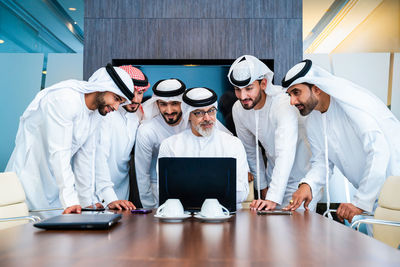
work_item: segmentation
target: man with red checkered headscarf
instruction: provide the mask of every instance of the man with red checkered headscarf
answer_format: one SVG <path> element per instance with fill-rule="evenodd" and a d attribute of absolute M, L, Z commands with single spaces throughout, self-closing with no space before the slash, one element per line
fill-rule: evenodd
<path fill-rule="evenodd" d="M 134 84 L 134 97 L 129 104 L 122 106 L 124 107 L 104 118 L 100 126 L 97 130 L 95 137 L 97 141 L 96 147 L 95 168 L 95 175 L 94 190 L 90 188 L 91 183 L 87 182 L 85 193 L 80 195 L 81 202 L 88 203 L 92 197 L 89 193 L 95 192 L 97 199 L 110 209 L 135 209 L 135 206 L 128 200 L 129 196 L 129 161 L 131 157 L 131 152 L 135 142 L 136 132 L 143 114 L 141 104 L 143 94 L 150 86 L 147 78 L 143 72 L 136 68 L 130 65 L 127 65 L 119 67 L 129 74 Z M 85 159 L 80 162 L 85 162 Z"/>

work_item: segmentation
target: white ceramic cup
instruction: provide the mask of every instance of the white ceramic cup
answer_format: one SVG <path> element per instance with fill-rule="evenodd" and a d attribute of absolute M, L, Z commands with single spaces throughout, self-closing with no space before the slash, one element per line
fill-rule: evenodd
<path fill-rule="evenodd" d="M 165 203 L 160 206 L 159 207 L 156 212 L 156 215 L 166 217 L 180 217 L 184 215 L 184 209 L 182 204 L 179 199 L 168 199 Z"/>
<path fill-rule="evenodd" d="M 206 199 L 203 203 L 201 209 L 200 214 L 205 217 L 212 218 L 220 217 L 229 216 L 229 210 L 223 206 L 219 203 L 218 199 L 213 199 L 209 198 L 211 199 Z"/>

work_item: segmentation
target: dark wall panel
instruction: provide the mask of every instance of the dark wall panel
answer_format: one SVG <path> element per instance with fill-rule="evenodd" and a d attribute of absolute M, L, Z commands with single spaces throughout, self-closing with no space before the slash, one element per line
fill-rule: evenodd
<path fill-rule="evenodd" d="M 216 0 L 189 1 L 177 0 L 85 0 L 85 41 L 84 64 L 84 77 L 88 78 L 93 71 L 114 59 L 234 59 L 243 54 L 251 54 L 261 58 L 269 58 L 275 60 L 276 81 L 280 81 L 287 69 L 302 58 L 302 5 L 301 0 L 234 0 L 230 1 Z"/>

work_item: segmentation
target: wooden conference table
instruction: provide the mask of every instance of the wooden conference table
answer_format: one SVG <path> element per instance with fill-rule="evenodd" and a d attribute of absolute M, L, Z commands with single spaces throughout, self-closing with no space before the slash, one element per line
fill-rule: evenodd
<path fill-rule="evenodd" d="M 109 231 L 86 230 L 82 231 L 53 231 L 39 230 L 28 224 L 0 231 L 0 266 L 88 266 L 92 267 L 105 266 L 386 266 L 400 266 L 400 252 L 380 242 L 312 212 L 295 212 L 292 216 L 282 215 L 259 216 L 248 210 L 242 210 L 225 223 L 204 223 L 192 218 L 179 223 L 171 223 L 161 222 L 153 217 L 153 213 L 145 215 L 133 215 L 128 212 L 123 212 L 123 219 Z"/>

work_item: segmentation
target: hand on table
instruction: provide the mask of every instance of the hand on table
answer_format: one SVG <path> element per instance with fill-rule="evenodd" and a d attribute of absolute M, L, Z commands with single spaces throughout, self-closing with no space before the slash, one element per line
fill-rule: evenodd
<path fill-rule="evenodd" d="M 304 209 L 309 210 L 308 206 L 312 199 L 312 193 L 311 189 L 309 185 L 305 183 L 304 183 L 299 186 L 299 188 L 292 194 L 292 199 L 288 205 L 284 208 L 282 209 L 286 210 L 290 210 L 293 211 L 300 207 L 303 202 L 304 202 Z"/>
<path fill-rule="evenodd" d="M 126 210 L 132 210 L 136 209 L 136 208 L 133 203 L 127 200 L 118 200 L 111 202 L 108 206 L 109 209 L 121 210 L 125 209 Z"/>
<path fill-rule="evenodd" d="M 365 211 L 357 207 L 350 203 L 341 203 L 338 208 L 336 213 L 338 218 L 342 223 L 344 219 L 349 220 L 350 224 L 352 220 L 355 215 L 358 215 L 364 212 Z"/>
<path fill-rule="evenodd" d="M 253 200 L 251 204 L 250 205 L 250 209 L 255 210 L 263 210 L 261 209 L 268 210 L 274 210 L 276 206 L 278 204 L 272 201 L 268 200 L 257 199 L 259 200 Z"/>
<path fill-rule="evenodd" d="M 64 210 L 62 214 L 67 214 L 76 213 L 80 214 L 81 212 L 81 206 L 79 205 L 75 205 L 68 207 Z"/>

